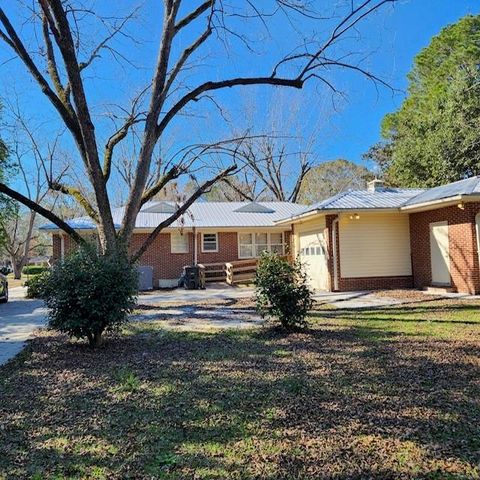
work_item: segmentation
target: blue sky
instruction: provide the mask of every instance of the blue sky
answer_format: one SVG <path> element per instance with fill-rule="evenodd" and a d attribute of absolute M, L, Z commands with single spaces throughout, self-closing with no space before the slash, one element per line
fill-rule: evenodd
<path fill-rule="evenodd" d="M 301 92 L 289 90 L 274 91 L 268 88 L 232 89 L 214 95 L 230 122 L 226 124 L 215 106 L 200 102 L 195 106 L 194 117 L 179 117 L 171 126 L 163 144 L 164 150 L 174 151 L 191 142 L 214 140 L 248 129 L 256 134 L 271 127 L 267 118 L 282 117 L 290 129 L 287 133 L 308 137 L 315 133 L 314 151 L 315 161 L 320 162 L 341 157 L 361 163 L 361 155 L 379 139 L 380 122 L 385 114 L 398 108 L 404 96 L 407 75 L 415 55 L 445 26 L 470 13 L 480 13 L 479 0 L 398 0 L 394 8 L 384 8 L 360 24 L 357 31 L 336 47 L 335 53 L 355 51 L 363 60 L 361 65 L 401 91 L 394 94 L 386 88 L 377 88 L 360 75 L 336 70 L 328 74 L 329 80 L 346 95 L 346 100 L 335 97 L 323 84 L 311 83 Z M 106 52 L 85 75 L 86 88 L 101 145 L 112 132 L 115 127 L 105 114 L 120 113 L 115 104 L 127 105 L 133 94 L 148 83 L 156 59 L 162 14 L 158 0 L 144 0 L 136 20 L 128 27 L 128 32 L 136 41 L 121 37 L 114 44 L 135 66 L 114 63 Z M 252 36 L 255 55 L 248 51 L 234 38 L 229 40 L 228 49 L 214 42 L 204 47 L 202 65 L 189 74 L 188 81 L 194 84 L 210 79 L 225 78 L 238 75 L 269 74 L 273 63 L 305 37 L 320 33 L 327 35 L 336 21 L 314 22 L 300 19 L 292 26 L 280 18 L 271 21 L 268 33 L 259 25 L 233 20 L 233 26 L 245 29 L 245 33 Z M 21 109 L 34 124 L 45 146 L 61 127 L 55 114 L 19 62 L 14 60 L 4 44 L 0 44 L 0 96 L 11 98 L 14 91 L 18 97 Z M 34 43 L 35 33 L 22 14 L 19 0 L 5 0 L 2 5 L 29 45 Z M 64 134 L 61 148 L 72 164 L 78 164 L 72 143 Z M 129 11 L 139 3 L 133 0 L 123 0 L 115 4 L 117 15 Z M 100 13 L 109 13 L 112 3 L 101 0 L 90 0 Z M 187 45 L 199 30 L 194 28 L 178 44 L 175 54 Z M 328 0 L 317 4 L 333 11 L 345 0 Z M 89 26 L 90 45 L 94 45 L 101 32 Z M 185 12 L 200 3 L 196 0 L 184 0 Z"/>
<path fill-rule="evenodd" d="M 383 43 L 381 49 L 372 58 L 372 70 L 388 80 L 391 85 L 405 92 L 407 86 L 406 75 L 411 69 L 414 56 L 423 48 L 428 45 L 431 37 L 437 34 L 445 26 L 456 21 L 466 14 L 478 14 L 480 10 L 479 2 L 474 0 L 413 0 L 399 3 L 390 14 L 385 16 L 384 25 L 378 25 L 378 33 Z M 404 97 L 403 92 L 395 95 L 386 90 L 381 90 L 378 96 L 375 89 L 366 87 L 358 88 L 359 83 L 355 79 L 348 84 L 349 100 L 340 113 L 331 120 L 338 135 L 330 137 L 321 154 L 328 158 L 344 157 L 357 162 L 361 160 L 361 154 L 380 139 L 380 124 L 384 115 L 398 108 Z"/>

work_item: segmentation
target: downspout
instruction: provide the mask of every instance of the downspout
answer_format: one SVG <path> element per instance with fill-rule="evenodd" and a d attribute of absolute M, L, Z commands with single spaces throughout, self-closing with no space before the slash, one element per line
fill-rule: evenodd
<path fill-rule="evenodd" d="M 63 232 L 60 236 L 60 260 L 63 260 L 65 255 L 65 242 L 64 235 Z"/>
<path fill-rule="evenodd" d="M 193 227 L 194 245 L 194 265 L 196 266 L 198 263 L 197 242 L 197 234 L 196 227 Z"/>
<path fill-rule="evenodd" d="M 339 223 L 338 217 L 332 221 L 332 225 L 333 251 L 333 287 L 334 291 L 339 291 L 338 265 L 338 236 L 337 231 L 338 231 L 337 227 Z"/>

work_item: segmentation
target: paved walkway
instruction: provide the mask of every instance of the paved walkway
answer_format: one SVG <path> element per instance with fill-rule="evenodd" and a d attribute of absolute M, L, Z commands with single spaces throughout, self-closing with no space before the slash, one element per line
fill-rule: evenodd
<path fill-rule="evenodd" d="M 207 302 L 211 300 L 225 300 L 251 297 L 254 291 L 253 287 L 245 286 L 240 286 L 232 287 L 224 283 L 208 283 L 206 290 L 187 290 L 183 288 L 179 288 L 170 290 L 158 290 L 142 293 L 139 297 L 138 303 L 145 305 L 153 305 L 165 302 L 172 303 L 177 303 L 190 304 L 193 302 Z"/>
<path fill-rule="evenodd" d="M 23 348 L 25 341 L 32 337 L 34 331 L 45 324 L 46 310 L 43 306 L 43 302 L 39 300 L 29 300 L 24 298 L 25 290 L 22 286 L 10 289 L 10 299 L 8 303 L 4 304 L 0 304 L 0 365 L 4 363 L 15 355 Z"/>
<path fill-rule="evenodd" d="M 257 327 L 262 325 L 265 321 L 254 310 L 237 308 L 213 307 L 205 307 L 188 306 L 184 307 L 164 307 L 133 316 L 132 319 L 138 321 L 147 321 L 154 320 L 162 323 L 164 327 L 182 331 L 209 331 L 219 329 L 245 329 Z"/>
<path fill-rule="evenodd" d="M 363 292 L 318 292 L 313 296 L 317 302 L 322 303 L 329 304 L 336 308 L 345 309 L 370 308 L 376 308 L 399 304 L 403 303 L 402 300 L 388 297 L 381 297 L 372 292 L 365 291 Z"/>

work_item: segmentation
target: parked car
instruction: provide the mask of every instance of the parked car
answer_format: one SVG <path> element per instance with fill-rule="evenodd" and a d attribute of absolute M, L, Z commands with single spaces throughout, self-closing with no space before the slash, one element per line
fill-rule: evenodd
<path fill-rule="evenodd" d="M 0 269 L 0 274 L 7 275 L 13 271 L 11 267 L 9 266 L 1 266 Z"/>
<path fill-rule="evenodd" d="M 8 282 L 6 277 L 2 274 L 0 274 L 0 303 L 6 303 L 8 300 Z"/>

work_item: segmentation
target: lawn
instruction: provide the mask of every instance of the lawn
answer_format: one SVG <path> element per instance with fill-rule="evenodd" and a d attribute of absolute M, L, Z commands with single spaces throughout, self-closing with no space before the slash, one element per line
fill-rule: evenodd
<path fill-rule="evenodd" d="M 50 332 L 35 339 L 19 358 L 0 369 L 0 478 L 63 479 L 67 478 L 150 479 L 344 479 L 348 478 L 407 479 L 480 479 L 480 305 L 471 302 L 431 301 L 375 310 L 350 311 L 321 308 L 312 314 L 310 332 L 287 335 L 271 329 L 210 333 L 167 332 L 160 322 L 130 324 L 123 332 L 109 337 L 104 347 L 95 352 L 82 345 Z"/>
<path fill-rule="evenodd" d="M 20 287 L 18 286 L 23 286 L 24 282 L 29 279 L 28 278 L 27 276 L 22 276 L 22 278 L 20 279 L 15 279 L 13 274 L 8 274 L 7 277 L 9 285 L 9 288 Z"/>

